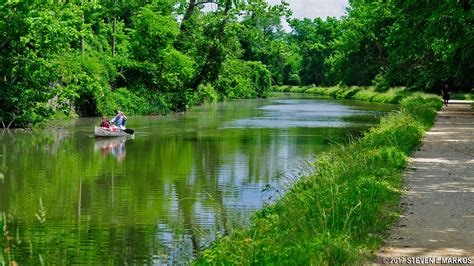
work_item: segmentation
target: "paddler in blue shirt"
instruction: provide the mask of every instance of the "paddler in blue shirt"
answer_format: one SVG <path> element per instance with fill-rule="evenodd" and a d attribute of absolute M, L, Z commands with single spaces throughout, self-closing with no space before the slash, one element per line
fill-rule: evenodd
<path fill-rule="evenodd" d="M 124 128 L 125 130 L 125 125 L 127 118 L 124 114 L 123 116 L 123 112 L 119 111 L 118 112 L 118 113 L 110 122 L 115 124 L 118 127 L 123 130 Z"/>

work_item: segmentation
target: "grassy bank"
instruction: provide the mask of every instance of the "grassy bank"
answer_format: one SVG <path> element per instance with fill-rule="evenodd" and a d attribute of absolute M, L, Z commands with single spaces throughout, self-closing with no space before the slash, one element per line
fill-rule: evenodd
<path fill-rule="evenodd" d="M 471 91 L 471 93 L 469 93 L 457 92 L 459 93 L 455 93 L 451 94 L 451 99 L 454 100 L 474 100 L 474 95 Z M 474 110 L 474 103 L 472 103 L 471 106 Z"/>
<path fill-rule="evenodd" d="M 306 93 L 341 99 L 352 99 L 371 102 L 388 103 L 398 104 L 405 98 L 411 96 L 425 97 L 426 94 L 419 92 L 412 92 L 405 88 L 391 88 L 384 92 L 379 92 L 373 87 L 359 87 L 355 86 L 349 87 L 344 86 L 324 87 L 310 87 L 288 86 L 276 86 L 272 88 L 274 92 Z"/>
<path fill-rule="evenodd" d="M 451 94 L 451 99 L 454 100 L 474 100 L 474 94 L 472 93 L 464 93 L 460 92 L 462 93 L 455 93 Z M 474 110 L 474 103 L 472 103 L 471 106 Z"/>
<path fill-rule="evenodd" d="M 404 91 L 391 91 L 377 96 L 359 89 L 349 89 L 357 92 L 343 92 L 335 87 L 324 92 L 333 97 L 361 99 L 395 103 L 400 101 L 401 109 L 383 118 L 380 125 L 365 133 L 363 137 L 344 147 L 338 147 L 320 156 L 314 164 L 315 169 L 312 175 L 301 177 L 292 188 L 275 203 L 262 209 L 253 215 L 249 228 L 234 230 L 230 235 L 221 237 L 205 250 L 197 260 L 196 264 L 288 264 L 292 265 L 305 264 L 323 265 L 364 263 L 378 249 L 389 226 L 398 216 L 402 182 L 402 171 L 406 165 L 408 156 L 419 144 L 425 131 L 434 124 L 435 111 L 442 106 L 441 98 L 434 96 L 407 96 Z M 310 88 L 304 92 L 316 92 L 320 88 Z"/>
<path fill-rule="evenodd" d="M 460 92 L 462 93 L 455 93 L 451 94 L 451 99 L 456 100 L 474 100 L 474 94 L 470 93 L 464 93 Z"/>

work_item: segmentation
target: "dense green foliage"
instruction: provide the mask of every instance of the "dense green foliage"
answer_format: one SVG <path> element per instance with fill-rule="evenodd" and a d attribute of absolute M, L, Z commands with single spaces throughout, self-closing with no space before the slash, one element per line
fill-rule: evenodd
<path fill-rule="evenodd" d="M 306 264 L 323 265 L 362 264 L 381 243 L 383 233 L 397 217 L 402 175 L 401 170 L 405 167 L 408 155 L 420 142 L 424 131 L 433 124 L 436 110 L 442 107 L 442 101 L 437 97 L 423 98 L 416 95 L 401 100 L 401 111 L 393 113 L 383 118 L 380 125 L 372 129 L 361 138 L 345 147 L 336 148 L 332 151 L 324 154 L 314 163 L 314 174 L 299 179 L 277 202 L 262 209 L 254 215 L 250 228 L 234 231 L 231 235 L 222 237 L 201 254 L 197 264 L 284 264 L 295 265 Z"/>
<path fill-rule="evenodd" d="M 348 15 L 340 20 L 328 18 L 325 22 L 318 18 L 311 20 L 307 19 L 290 21 L 293 30 L 288 42 L 296 44 L 303 59 L 299 67 L 299 73 L 302 84 L 333 85 L 340 83 L 348 85 L 375 85 L 381 92 L 391 86 L 405 86 L 425 91 L 437 92 L 444 84 L 448 84 L 456 90 L 469 90 L 473 88 L 474 54 L 474 13 L 471 0 L 434 1 L 398 0 L 381 1 L 373 0 L 367 1 L 351 0 Z"/>
<path fill-rule="evenodd" d="M 113 114 L 119 109 L 129 114 L 151 114 L 185 110 L 193 105 L 225 98 L 250 97 L 266 97 L 271 85 L 271 74 L 264 63 L 269 62 L 276 63 L 279 59 L 270 57 L 277 55 L 280 51 L 272 52 L 270 56 L 252 56 L 246 54 L 259 54 L 266 49 L 257 50 L 250 48 L 271 39 L 266 33 L 283 34 L 279 19 L 288 12 L 285 4 L 271 7 L 263 1 L 219 1 L 213 4 L 204 4 L 193 1 L 175 1 L 156 0 L 140 2 L 77 1 L 56 3 L 42 2 L 3 1 L 0 5 L 1 20 L 0 25 L 0 75 L 1 79 L 0 102 L 0 120 L 7 123 L 13 121 L 13 126 L 26 126 L 57 116 L 93 116 L 101 114 Z"/>
<path fill-rule="evenodd" d="M 119 108 L 130 114 L 151 114 L 185 110 L 204 101 L 242 97 L 265 97 L 271 85 L 311 85 L 324 86 L 347 85 L 374 86 L 378 92 L 383 92 L 394 86 L 402 86 L 424 91 L 436 92 L 446 83 L 456 90 L 468 91 L 473 88 L 474 56 L 474 12 L 470 0 L 430 1 L 405 1 L 351 0 L 347 15 L 339 19 L 289 19 L 290 33 L 282 31 L 281 19 L 292 14 L 286 3 L 271 6 L 263 0 L 219 0 L 212 4 L 195 0 L 155 0 L 134 3 L 93 1 L 66 3 L 26 3 L 15 1 L 6 1 L 0 5 L 3 18 L 0 22 L 0 75 L 2 84 L 0 94 L 0 120 L 7 122 L 13 121 L 15 126 L 26 126 L 58 115 L 62 116 L 112 114 Z"/>

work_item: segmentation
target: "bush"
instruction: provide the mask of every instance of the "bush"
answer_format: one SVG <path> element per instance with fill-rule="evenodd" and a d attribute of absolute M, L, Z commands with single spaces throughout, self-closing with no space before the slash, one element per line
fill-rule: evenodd
<path fill-rule="evenodd" d="M 270 93 L 271 87 L 271 73 L 267 70 L 266 66 L 259 62 L 245 61 L 233 59 L 224 62 L 223 67 L 218 79 L 213 84 L 217 91 L 226 98 L 241 98 L 262 97 L 266 97 Z"/>
<path fill-rule="evenodd" d="M 407 112 L 403 112 L 398 114 L 393 113 L 383 118 L 380 123 L 380 126 L 372 129 L 363 137 L 362 141 L 364 146 L 372 148 L 379 148 L 389 146 L 393 146 L 397 147 L 407 155 L 418 145 L 422 137 L 424 128 L 420 122 L 412 115 Z"/>
<path fill-rule="evenodd" d="M 375 91 L 378 92 L 386 92 L 390 89 L 390 85 L 388 81 L 381 72 L 378 74 L 377 74 L 372 82 L 375 88 Z"/>
<path fill-rule="evenodd" d="M 404 98 L 401 102 L 402 111 L 403 110 L 415 117 L 427 128 L 432 126 L 434 122 L 434 119 L 436 115 L 435 111 L 440 109 L 442 106 L 442 102 L 439 97 L 434 96 L 430 97 L 424 97 L 419 96 L 415 97 Z"/>
<path fill-rule="evenodd" d="M 257 97 L 267 97 L 269 94 L 271 90 L 271 74 L 270 72 L 265 65 L 260 62 L 247 62 L 247 63 L 250 67 L 251 71 L 250 75 L 251 79 L 253 82 L 252 86 L 254 87 L 257 94 Z"/>
<path fill-rule="evenodd" d="M 199 84 L 198 90 L 201 96 L 201 102 L 211 103 L 212 102 L 216 102 L 219 98 L 219 96 L 212 85 L 210 84 L 204 84 L 206 85 L 201 84 L 200 86 Z"/>
<path fill-rule="evenodd" d="M 299 75 L 297 74 L 291 74 L 289 78 L 289 81 L 290 85 L 295 85 L 300 86 L 301 84 L 301 80 Z"/>

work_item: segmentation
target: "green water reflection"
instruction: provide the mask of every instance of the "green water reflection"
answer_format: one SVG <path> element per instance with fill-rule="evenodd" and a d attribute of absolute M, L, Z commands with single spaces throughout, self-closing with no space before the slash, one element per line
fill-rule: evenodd
<path fill-rule="evenodd" d="M 304 169 L 304 160 L 310 160 L 336 143 L 342 143 L 374 124 L 385 111 L 392 110 L 395 106 L 315 99 L 304 96 L 281 95 L 276 98 L 261 100 L 242 100 L 201 107 L 187 113 L 161 117 L 131 117 L 127 126 L 136 130 L 136 139 L 93 139 L 93 126 L 99 119 L 78 119 L 61 128 L 44 132 L 4 131 L 0 140 L 0 210 L 7 218 L 7 234 L 2 236 L 0 243 L 4 258 L 10 256 L 20 264 L 39 264 L 40 260 L 55 264 L 113 264 L 135 263 L 156 264 L 171 262 L 187 263 L 196 251 L 209 244 L 217 235 L 227 233 L 234 226 L 246 225 L 249 215 L 291 182 L 291 178 Z"/>

